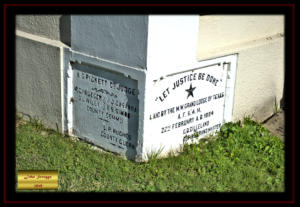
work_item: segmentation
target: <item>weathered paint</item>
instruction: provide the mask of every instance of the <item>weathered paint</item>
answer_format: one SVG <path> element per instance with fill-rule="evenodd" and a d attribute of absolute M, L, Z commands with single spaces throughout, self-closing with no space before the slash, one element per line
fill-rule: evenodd
<path fill-rule="evenodd" d="M 68 129 L 70 134 L 83 138 L 95 144 L 108 150 L 141 162 L 142 152 L 144 124 L 143 115 L 144 111 L 145 81 L 145 71 L 132 68 L 70 50 L 65 50 L 64 79 L 66 82 L 64 86 L 66 92 L 64 100 L 66 115 L 64 124 Z M 127 88 L 121 86 L 126 86 Z"/>
<path fill-rule="evenodd" d="M 132 159 L 135 158 L 136 153 L 138 125 L 138 118 L 139 113 L 137 81 L 127 77 L 122 74 L 118 74 L 109 70 L 94 66 L 90 66 L 82 63 L 80 64 L 75 62 L 71 64 L 73 76 L 73 96 L 70 101 L 73 103 L 73 134 L 78 136 L 85 137 L 101 146 L 124 155 Z"/>

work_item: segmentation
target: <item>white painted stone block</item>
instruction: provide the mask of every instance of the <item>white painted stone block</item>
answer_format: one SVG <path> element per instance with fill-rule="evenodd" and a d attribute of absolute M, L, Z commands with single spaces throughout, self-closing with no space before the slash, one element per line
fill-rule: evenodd
<path fill-rule="evenodd" d="M 200 62 L 196 61 L 196 55 L 198 23 L 198 16 L 150 16 L 148 18 L 148 29 L 147 38 L 140 38 L 145 33 L 140 28 L 136 29 L 136 36 L 140 37 L 137 41 L 146 40 L 147 49 L 141 56 L 147 57 L 146 68 L 133 66 L 140 64 L 138 59 L 135 63 L 135 58 L 130 59 L 130 65 L 126 65 L 126 61 L 109 60 L 100 56 L 106 52 L 99 48 L 100 53 L 96 56 L 77 49 L 77 42 L 84 45 L 84 38 L 71 38 L 71 45 L 76 45 L 73 49 L 64 49 L 64 69 L 63 74 L 64 86 L 63 90 L 65 94 L 63 101 L 64 121 L 63 129 L 72 135 L 80 137 L 108 150 L 138 161 L 146 160 L 148 153 L 162 151 L 162 155 L 180 148 L 184 142 L 184 136 L 193 134 L 195 130 L 199 132 L 201 138 L 218 130 L 224 122 L 231 120 L 237 55 L 228 56 Z M 98 17 L 109 25 L 120 25 L 120 18 L 113 18 L 98 16 L 81 19 L 78 15 L 71 23 L 71 27 L 77 28 L 84 23 L 83 20 L 97 22 Z M 93 35 L 97 36 L 92 43 L 95 49 L 101 39 L 93 28 L 94 33 L 90 33 L 87 41 L 93 41 Z M 124 16 L 121 24 L 132 26 L 133 19 Z M 131 39 L 132 31 L 126 33 L 121 27 L 122 35 L 122 40 Z M 122 54 L 120 48 L 111 47 L 108 53 L 113 55 L 116 49 L 118 55 Z M 110 31 L 118 31 L 118 28 L 114 28 Z M 115 38 L 120 44 L 120 38 Z M 134 21 L 140 22 L 135 17 Z M 98 27 L 108 29 L 110 27 Z M 72 33 L 77 31 L 72 29 Z"/>
<path fill-rule="evenodd" d="M 162 147 L 165 153 L 176 149 L 185 142 L 184 136 L 191 135 L 197 130 L 201 138 L 218 130 L 225 121 L 231 121 L 233 92 L 234 84 L 234 77 L 236 61 L 236 56 L 232 55 L 198 63 L 198 67 L 173 74 L 168 75 L 159 80 L 155 80 L 147 77 L 146 92 L 144 130 L 144 139 L 143 152 L 149 152 L 154 151 Z"/>

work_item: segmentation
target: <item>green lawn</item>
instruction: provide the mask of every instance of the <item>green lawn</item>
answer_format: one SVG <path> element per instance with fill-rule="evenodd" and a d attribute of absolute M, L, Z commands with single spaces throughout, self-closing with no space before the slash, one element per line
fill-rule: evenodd
<path fill-rule="evenodd" d="M 262 192 L 284 192 L 284 144 L 279 138 L 271 135 L 268 130 L 246 117 L 243 123 L 229 123 L 224 125 L 216 136 L 208 139 L 201 139 L 198 144 L 186 145 L 183 152 L 179 155 L 163 159 L 155 159 L 155 155 L 146 163 L 137 163 L 123 159 L 115 155 L 91 149 L 89 145 L 83 142 L 75 141 L 52 130 L 48 130 L 35 121 L 27 122 L 17 117 L 16 138 L 16 170 L 59 170 L 59 191 L 68 191 L 121 192 L 160 192 L 165 191 L 176 192 Z"/>

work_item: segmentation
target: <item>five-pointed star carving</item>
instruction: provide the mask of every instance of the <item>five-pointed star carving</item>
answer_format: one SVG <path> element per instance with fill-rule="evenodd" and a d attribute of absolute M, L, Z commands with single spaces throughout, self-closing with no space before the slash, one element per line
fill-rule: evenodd
<path fill-rule="evenodd" d="M 194 97 L 193 96 L 193 91 L 194 91 L 196 87 L 192 87 L 192 84 L 190 84 L 190 88 L 185 90 L 189 93 L 188 94 L 187 98 L 190 96 Z"/>

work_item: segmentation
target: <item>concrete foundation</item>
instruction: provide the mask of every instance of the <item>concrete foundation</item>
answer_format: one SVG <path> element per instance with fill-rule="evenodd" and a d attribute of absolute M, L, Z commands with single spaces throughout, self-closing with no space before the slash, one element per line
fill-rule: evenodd
<path fill-rule="evenodd" d="M 39 36 L 48 38 L 54 40 L 59 40 L 61 39 L 60 28 L 60 20 L 62 15 L 17 15 L 16 18 L 16 29 L 22 31 Z"/>
<path fill-rule="evenodd" d="M 138 15 L 115 16 L 109 15 L 86 16 L 42 15 L 18 15 L 16 19 L 16 110 L 39 120 L 48 127 L 63 132 L 72 133 L 73 112 L 71 108 L 74 89 L 72 75 L 79 74 L 71 71 L 85 65 L 90 68 L 100 67 L 98 75 L 108 81 L 113 81 L 115 75 L 137 81 L 137 85 L 133 88 L 139 90 L 138 99 L 138 127 L 134 127 L 138 134 L 137 140 L 147 136 L 145 143 L 138 141 L 138 159 L 142 159 L 140 155 L 145 153 L 147 149 L 143 144 L 153 144 L 154 150 L 159 150 L 158 142 L 167 144 L 174 143 L 172 136 L 168 141 L 155 137 L 159 141 L 154 144 L 153 137 L 162 133 L 155 134 L 150 126 L 154 126 L 150 120 L 148 126 L 144 126 L 145 121 L 151 112 L 159 112 L 151 101 L 156 100 L 160 97 L 172 99 L 165 109 L 175 106 L 179 98 L 190 101 L 192 97 L 186 97 L 188 90 L 190 94 L 196 86 L 198 91 L 202 86 L 194 84 L 182 86 L 182 91 L 170 93 L 168 79 L 177 82 L 171 78 L 195 72 L 206 63 L 214 63 L 213 59 L 218 58 L 223 60 L 215 66 L 228 70 L 229 77 L 224 75 L 224 80 L 235 80 L 231 83 L 227 82 L 225 88 L 224 117 L 220 122 L 241 120 L 246 116 L 251 116 L 260 122 L 272 115 L 275 109 L 275 100 L 278 106 L 283 96 L 284 74 L 284 45 L 283 16 L 233 16 L 208 15 L 202 16 L 184 16 Z M 154 85 L 164 81 L 168 84 L 153 90 Z M 234 64 L 234 75 L 227 66 L 228 62 Z M 160 104 L 156 104 L 157 109 L 164 109 L 162 100 Z M 112 72 L 106 77 L 103 71 L 108 70 Z M 120 83 L 126 85 L 126 81 L 122 79 Z M 231 57 L 230 61 L 225 61 L 226 57 Z M 82 114 L 76 112 L 77 119 Z M 158 120 L 157 128 L 162 127 Z M 80 129 L 86 127 L 80 123 Z M 205 74 L 210 74 L 209 68 Z M 92 86 L 89 90 L 96 90 Z M 106 93 L 102 97 L 109 97 Z M 106 101 L 104 106 L 109 106 Z M 222 103 L 217 105 L 223 107 Z M 165 122 L 171 121 L 167 118 Z"/>
<path fill-rule="evenodd" d="M 27 35 L 19 32 L 16 38 L 16 108 L 17 112 L 21 112 L 41 121 L 46 126 L 53 129 L 61 131 L 62 127 L 61 100 L 61 47 L 59 45 L 50 44 L 46 41 L 42 42 L 41 39 L 33 39 L 33 35 Z"/>

